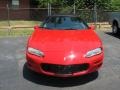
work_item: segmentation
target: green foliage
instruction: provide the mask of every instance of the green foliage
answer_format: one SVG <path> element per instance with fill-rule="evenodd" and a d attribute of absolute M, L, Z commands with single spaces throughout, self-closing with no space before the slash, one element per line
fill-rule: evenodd
<path fill-rule="evenodd" d="M 120 8 L 120 0 L 35 0 L 40 4 L 37 6 L 42 7 L 47 7 L 48 3 L 51 3 L 51 5 L 57 7 L 57 6 L 68 7 L 69 5 L 69 7 L 74 5 L 75 4 L 77 9 L 93 9 L 95 4 L 96 4 L 97 8 L 99 9 L 103 9 L 107 10 L 111 9 L 115 9 L 119 10 Z"/>
<path fill-rule="evenodd" d="M 110 0 L 76 0 L 76 4 L 78 8 L 83 9 L 93 9 L 95 4 L 96 4 L 97 8 L 100 9 L 109 9 L 110 5 Z"/>
<path fill-rule="evenodd" d="M 37 0 L 35 1 L 39 2 L 39 7 L 45 7 L 49 4 L 47 3 L 53 4 L 53 5 L 61 2 L 61 0 Z"/>
<path fill-rule="evenodd" d="M 120 10 L 120 0 L 111 0 L 111 9 L 114 10 Z"/>

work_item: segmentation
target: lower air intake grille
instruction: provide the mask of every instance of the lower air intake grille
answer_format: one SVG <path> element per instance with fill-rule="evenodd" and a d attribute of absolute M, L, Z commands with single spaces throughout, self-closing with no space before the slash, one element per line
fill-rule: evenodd
<path fill-rule="evenodd" d="M 58 74 L 70 74 L 79 72 L 87 70 L 89 66 L 88 64 L 84 64 L 70 65 L 62 65 L 48 64 L 41 64 L 41 66 L 44 71 Z"/>

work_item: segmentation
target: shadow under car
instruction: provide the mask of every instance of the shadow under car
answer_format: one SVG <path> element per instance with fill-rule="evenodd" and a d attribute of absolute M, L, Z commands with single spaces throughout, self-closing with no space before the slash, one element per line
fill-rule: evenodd
<path fill-rule="evenodd" d="M 98 72 L 94 72 L 90 74 L 85 75 L 77 77 L 73 77 L 63 78 L 50 76 L 39 74 L 30 70 L 31 69 L 28 69 L 26 64 L 25 62 L 23 69 L 23 75 L 24 79 L 25 79 L 32 82 L 36 84 L 47 86 L 58 87 L 69 87 L 73 86 L 82 85 L 90 82 L 95 80 L 95 78 L 96 80 L 98 76 Z"/>
<path fill-rule="evenodd" d="M 120 33 L 114 34 L 111 32 L 105 32 L 105 34 L 112 36 L 116 38 L 120 39 Z"/>

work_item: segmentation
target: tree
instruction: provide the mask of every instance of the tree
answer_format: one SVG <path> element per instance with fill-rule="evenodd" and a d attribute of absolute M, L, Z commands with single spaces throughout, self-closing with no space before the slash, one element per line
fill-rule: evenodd
<path fill-rule="evenodd" d="M 39 7 L 46 7 L 48 4 L 49 3 L 53 5 L 57 3 L 60 3 L 61 0 L 35 0 L 39 2 L 38 8 Z"/>
<path fill-rule="evenodd" d="M 120 10 L 120 0 L 111 0 L 111 9 L 114 10 Z"/>
<path fill-rule="evenodd" d="M 93 9 L 95 4 L 96 4 L 98 9 L 108 9 L 110 6 L 110 2 L 112 1 L 108 0 L 76 0 L 77 4 L 76 4 L 78 8 L 83 9 Z"/>
<path fill-rule="evenodd" d="M 42 7 L 47 7 L 48 3 L 51 3 L 52 6 L 56 6 L 57 5 L 66 7 L 71 6 L 75 4 L 77 9 L 93 9 L 95 4 L 96 4 L 97 8 L 100 9 L 108 9 L 106 10 L 111 9 L 112 5 L 113 4 L 114 4 L 113 7 L 115 7 L 117 3 L 119 3 L 118 6 L 120 6 L 120 0 L 35 0 L 40 4 L 37 6 Z"/>

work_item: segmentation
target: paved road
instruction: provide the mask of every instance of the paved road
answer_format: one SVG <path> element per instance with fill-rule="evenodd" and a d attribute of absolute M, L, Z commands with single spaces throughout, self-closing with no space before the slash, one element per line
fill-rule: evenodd
<path fill-rule="evenodd" d="M 15 37 L 9 38 L 0 38 L 0 90 L 119 90 L 120 86 L 120 41 L 119 37 L 115 37 L 113 36 L 109 33 L 97 32 L 101 38 L 103 42 L 105 51 L 105 59 L 103 66 L 97 74 L 97 72 L 92 74 L 80 77 L 72 78 L 58 78 L 50 77 L 42 75 L 39 75 L 35 73 L 31 73 L 26 67 L 25 62 L 25 48 L 27 39 L 26 37 L 22 37 L 14 38 Z"/>

